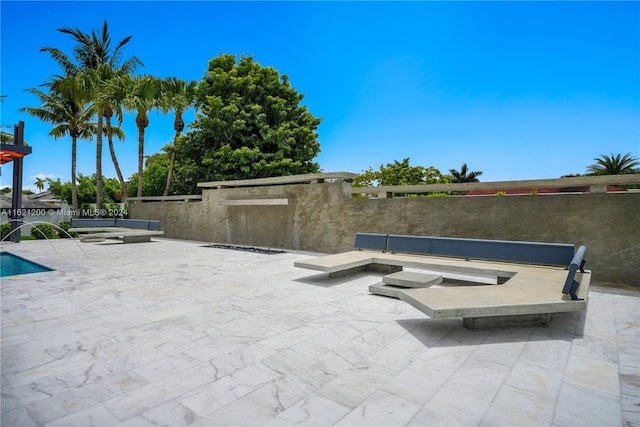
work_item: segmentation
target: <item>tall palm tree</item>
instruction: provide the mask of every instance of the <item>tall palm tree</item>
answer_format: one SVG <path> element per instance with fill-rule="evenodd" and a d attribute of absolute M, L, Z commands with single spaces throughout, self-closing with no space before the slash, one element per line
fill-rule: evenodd
<path fill-rule="evenodd" d="M 136 124 L 138 132 L 138 178 L 137 197 L 142 197 L 143 183 L 144 143 L 145 135 L 145 130 L 149 124 L 148 112 L 160 107 L 161 80 L 151 76 L 139 76 L 131 77 L 125 74 L 121 79 L 126 91 L 126 95 L 123 101 L 123 105 L 126 110 L 136 113 Z"/>
<path fill-rule="evenodd" d="M 106 64 L 113 69 L 128 74 L 132 74 L 138 66 L 143 66 L 143 64 L 137 57 L 133 56 L 129 58 L 120 64 L 123 47 L 131 40 L 132 36 L 127 36 L 119 42 L 113 50 L 111 48 L 111 39 L 108 30 L 108 24 L 106 19 L 103 24 L 102 30 L 99 37 L 93 29 L 91 35 L 83 32 L 79 28 L 63 27 L 56 30 L 62 33 L 69 35 L 75 40 L 76 44 L 73 49 L 73 55 L 77 63 L 75 63 L 63 52 L 59 49 L 51 47 L 42 47 L 40 51 L 49 53 L 54 60 L 59 63 L 66 75 L 74 75 L 84 69 L 97 69 L 101 64 Z"/>
<path fill-rule="evenodd" d="M 162 84 L 161 108 L 165 113 L 173 110 L 174 114 L 174 127 L 175 135 L 172 144 L 175 147 L 176 142 L 185 126 L 183 118 L 183 113 L 194 103 L 197 85 L 195 81 L 186 82 L 175 77 L 171 77 L 164 80 Z M 176 156 L 175 149 L 172 148 L 166 184 L 163 194 L 166 197 L 169 193 L 175 168 Z"/>
<path fill-rule="evenodd" d="M 469 171 L 466 162 L 461 167 L 460 171 L 453 169 L 448 170 L 453 178 L 452 183 L 478 182 L 479 182 L 478 177 L 484 173 L 481 171 Z"/>
<path fill-rule="evenodd" d="M 620 154 L 614 155 L 612 152 L 610 156 L 604 154 L 593 159 L 597 162 L 587 167 L 588 174 L 593 175 L 615 175 L 639 173 L 635 168 L 640 165 L 640 163 L 637 157 L 633 157 L 630 152 L 623 156 Z"/>
<path fill-rule="evenodd" d="M 105 121 L 104 127 L 107 138 L 110 153 L 116 174 L 121 185 L 124 196 L 128 198 L 128 191 L 117 158 L 113 141 L 114 129 L 119 129 L 123 121 L 122 105 L 125 95 L 118 84 L 117 73 L 110 67 L 103 65 L 96 70 L 91 70 L 91 84 L 93 91 L 94 105 L 97 111 L 101 112 Z M 111 119 L 115 116 L 118 128 L 112 126 Z M 124 140 L 124 134 L 120 133 L 119 138 Z"/>
<path fill-rule="evenodd" d="M 123 47 L 130 41 L 132 36 L 127 36 L 118 43 L 115 48 L 111 49 L 111 39 L 109 34 L 107 21 L 105 21 L 99 36 L 94 29 L 90 35 L 77 28 L 63 27 L 57 30 L 72 37 L 76 43 L 73 49 L 73 56 L 76 61 L 75 63 L 63 52 L 59 49 L 51 47 L 45 47 L 40 50 L 49 53 L 54 60 L 61 66 L 66 75 L 73 76 L 84 70 L 97 70 L 101 68 L 110 68 L 118 74 L 129 74 L 135 71 L 136 67 L 144 64 L 134 56 L 120 63 Z M 97 209 L 101 209 L 103 205 L 102 153 L 103 121 L 105 114 L 104 109 L 97 109 L 96 156 L 96 179 L 97 195 L 96 199 Z"/>
<path fill-rule="evenodd" d="M 79 81 L 73 77 L 69 77 L 63 80 L 66 84 L 58 85 L 57 90 L 51 89 L 49 93 L 33 88 L 27 90 L 38 97 L 42 105 L 38 107 L 23 107 L 19 111 L 27 113 L 43 121 L 50 123 L 54 126 L 49 134 L 55 139 L 69 135 L 72 141 L 71 156 L 71 174 L 72 206 L 73 210 L 78 210 L 78 203 L 76 181 L 76 171 L 77 139 L 91 139 L 97 130 L 96 123 L 91 121 L 94 114 L 92 109 L 89 105 L 85 94 L 79 88 Z"/>

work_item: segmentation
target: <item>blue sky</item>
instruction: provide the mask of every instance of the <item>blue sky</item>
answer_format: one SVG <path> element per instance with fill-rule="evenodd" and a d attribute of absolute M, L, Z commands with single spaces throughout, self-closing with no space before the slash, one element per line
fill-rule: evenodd
<path fill-rule="evenodd" d="M 434 166 L 444 173 L 467 162 L 470 169 L 483 171 L 482 181 L 552 178 L 571 173 L 581 173 L 601 154 L 630 152 L 640 158 L 640 2 L 169 2 L 63 2 L 1 1 L 1 93 L 8 96 L 0 105 L 2 126 L 26 121 L 25 135 L 34 152 L 25 159 L 24 185 L 31 188 L 37 176 L 70 181 L 70 140 L 48 138 L 50 126 L 16 110 L 23 106 L 38 106 L 36 98 L 23 91 L 44 82 L 61 71 L 49 55 L 38 50 L 45 46 L 58 47 L 70 55 L 73 42 L 55 29 L 65 26 L 77 27 L 86 32 L 100 28 L 106 18 L 114 43 L 129 35 L 134 36 L 124 51 L 126 57 L 137 55 L 145 64 L 140 73 L 200 81 L 210 59 L 222 53 L 252 55 L 256 61 L 288 75 L 294 88 L 305 95 L 302 104 L 323 121 L 318 130 L 322 153 L 316 159 L 324 171 L 361 171 L 410 156 L 412 165 Z M 115 145 L 125 178 L 137 169 L 137 139 L 134 118 L 128 115 L 123 124 L 126 140 Z M 173 138 L 172 116 L 151 113 L 144 154 L 157 152 Z M 95 143 L 78 142 L 78 172 L 88 175 L 95 172 Z M 106 145 L 102 165 L 105 176 L 116 177 Z M 11 164 L 2 166 L 2 185 L 11 185 Z M 187 124 L 193 119 L 193 111 L 185 116 Z"/>

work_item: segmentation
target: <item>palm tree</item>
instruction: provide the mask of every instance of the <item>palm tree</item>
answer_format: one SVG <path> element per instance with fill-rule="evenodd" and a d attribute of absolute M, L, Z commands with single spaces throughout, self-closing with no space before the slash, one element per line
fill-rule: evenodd
<path fill-rule="evenodd" d="M 38 97 L 42 105 L 38 107 L 23 107 L 19 111 L 27 113 L 45 122 L 50 123 L 54 126 L 49 134 L 55 139 L 69 135 L 72 141 L 71 156 L 72 209 L 78 210 L 78 203 L 76 183 L 76 156 L 78 139 L 91 139 L 96 131 L 96 123 L 91 121 L 94 112 L 88 104 L 86 96 L 79 88 L 79 81 L 74 77 L 69 77 L 61 80 L 64 84 L 56 85 L 56 89 L 52 88 L 49 93 L 34 88 L 27 90 Z"/>
<path fill-rule="evenodd" d="M 41 192 L 42 192 L 44 188 L 45 181 L 40 177 L 37 177 L 34 184 L 40 193 Z"/>
<path fill-rule="evenodd" d="M 634 168 L 640 165 L 640 163 L 637 157 L 633 157 L 630 152 L 623 156 L 620 154 L 614 155 L 612 152 L 610 157 L 604 154 L 593 159 L 597 162 L 587 167 L 587 173 L 590 175 L 617 175 L 639 173 Z"/>
<path fill-rule="evenodd" d="M 73 56 L 77 63 L 75 63 L 61 50 L 51 47 L 45 47 L 40 50 L 49 53 L 54 60 L 59 63 L 67 76 L 74 76 L 84 70 L 95 70 L 107 68 L 114 70 L 116 74 L 129 74 L 135 71 L 136 67 L 143 64 L 135 55 L 119 64 L 122 54 L 122 48 L 131 40 L 131 36 L 127 36 L 118 43 L 114 49 L 111 48 L 111 39 L 109 34 L 107 21 L 105 21 L 99 36 L 94 29 L 90 35 L 77 28 L 65 27 L 57 29 L 61 33 L 69 35 L 75 40 L 76 44 L 73 49 Z M 96 199 L 97 209 L 101 209 L 103 205 L 102 152 L 103 122 L 105 115 L 105 109 L 97 109 L 96 154 L 96 179 L 97 195 Z M 96 94 L 95 87 L 91 92 Z M 60 75 L 55 78 L 61 79 Z"/>
<path fill-rule="evenodd" d="M 481 171 L 468 171 L 468 167 L 465 162 L 461 167 L 460 171 L 453 169 L 448 170 L 453 178 L 452 183 L 478 182 L 479 182 L 478 177 L 484 173 Z"/>
<path fill-rule="evenodd" d="M 133 56 L 119 65 L 119 61 L 122 54 L 121 49 L 131 40 L 132 36 L 127 36 L 119 42 L 113 51 L 111 51 L 111 39 L 109 34 L 107 21 L 104 22 L 99 38 L 94 29 L 91 35 L 86 34 L 77 28 L 65 27 L 56 30 L 62 33 L 69 35 L 76 41 L 76 45 L 73 50 L 73 55 L 77 62 L 75 65 L 66 54 L 57 48 L 49 47 L 42 47 L 40 51 L 49 53 L 54 60 L 62 67 L 66 75 L 74 75 L 84 69 L 97 69 L 101 64 L 106 64 L 111 68 L 127 74 L 133 73 L 138 66 L 143 66 L 143 64 L 137 57 Z"/>
<path fill-rule="evenodd" d="M 197 84 L 195 81 L 186 82 L 175 77 L 171 77 L 164 80 L 162 84 L 163 93 L 161 97 L 161 108 L 165 113 L 173 110 L 175 115 L 174 124 L 175 135 L 172 144 L 171 154 L 169 167 L 167 175 L 167 180 L 163 195 L 168 196 L 172 181 L 176 158 L 175 145 L 177 140 L 185 126 L 182 114 L 194 103 Z"/>
<path fill-rule="evenodd" d="M 105 120 L 105 133 L 107 137 L 111 158 L 119 181 L 121 185 L 124 196 L 128 198 L 128 191 L 117 158 L 113 141 L 114 131 L 119 129 L 123 121 L 122 106 L 125 95 L 118 84 L 117 74 L 108 66 L 102 65 L 96 70 L 91 72 L 91 83 L 94 93 L 93 99 L 95 107 L 103 116 Z M 118 128 L 112 127 L 111 118 L 115 116 Z M 116 135 L 121 139 L 124 139 L 124 134 L 121 132 Z"/>
<path fill-rule="evenodd" d="M 12 134 L 8 132 L 0 131 L 0 142 L 7 143 L 12 143 L 14 140 L 13 134 Z"/>
<path fill-rule="evenodd" d="M 141 76 L 131 77 L 127 75 L 122 75 L 121 79 L 126 91 L 126 95 L 123 101 L 123 105 L 126 110 L 136 113 L 136 124 L 138 131 L 138 177 L 137 197 L 142 197 L 143 180 L 144 145 L 145 131 L 149 124 L 148 112 L 159 107 L 159 103 L 161 90 L 161 81 L 155 77 L 149 76 Z"/>

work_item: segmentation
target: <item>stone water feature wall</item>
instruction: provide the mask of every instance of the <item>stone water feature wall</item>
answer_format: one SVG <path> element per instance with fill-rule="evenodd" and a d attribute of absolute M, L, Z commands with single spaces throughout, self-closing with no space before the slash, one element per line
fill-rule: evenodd
<path fill-rule="evenodd" d="M 201 201 L 130 202 L 130 218 L 160 220 L 166 237 L 207 242 L 224 243 L 325 253 L 334 253 L 353 249 L 355 232 L 443 236 L 451 237 L 569 243 L 587 245 L 587 268 L 594 270 L 594 283 L 614 283 L 640 287 L 640 192 L 635 192 L 489 196 L 410 197 L 355 199 L 351 197 L 352 189 L 348 182 L 279 185 L 235 188 L 208 188 L 203 190 Z"/>

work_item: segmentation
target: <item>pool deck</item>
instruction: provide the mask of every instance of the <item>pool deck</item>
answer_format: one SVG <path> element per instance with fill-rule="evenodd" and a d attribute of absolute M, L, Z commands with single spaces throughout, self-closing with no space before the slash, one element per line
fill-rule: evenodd
<path fill-rule="evenodd" d="M 2 249 L 53 268 L 57 271 L 1 278 L 1 426 L 292 426 L 444 426 L 467 425 L 498 426 L 640 426 L 640 291 L 599 286 L 592 282 L 587 312 L 554 314 L 550 326 L 496 330 L 466 330 L 460 319 L 432 320 L 403 301 L 369 294 L 368 286 L 381 281 L 382 273 L 368 272 L 336 279 L 293 267 L 294 262 L 319 255 L 297 252 L 271 255 L 204 247 L 205 243 L 161 239 L 130 245 L 113 242 L 85 244 L 65 239 L 2 244 Z"/>

